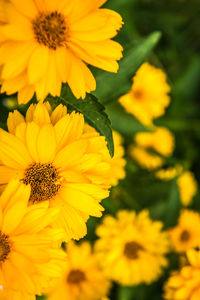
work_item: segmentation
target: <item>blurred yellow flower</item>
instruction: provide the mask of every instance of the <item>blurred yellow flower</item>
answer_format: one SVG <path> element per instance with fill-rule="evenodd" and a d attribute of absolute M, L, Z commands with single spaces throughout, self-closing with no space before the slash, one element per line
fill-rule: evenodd
<path fill-rule="evenodd" d="M 174 137 L 170 131 L 166 128 L 162 127 L 154 127 L 154 132 L 140 132 L 136 134 L 134 138 L 137 145 L 143 148 L 153 149 L 154 150 L 160 154 L 164 156 L 167 156 L 171 155 L 174 149 Z"/>
<path fill-rule="evenodd" d="M 142 283 L 150 283 L 159 277 L 162 272 L 162 268 L 167 265 L 167 260 L 165 257 L 169 247 L 168 235 L 160 230 L 162 230 L 162 222 L 158 221 L 152 221 L 149 217 L 148 211 L 141 211 L 138 215 L 133 211 L 119 211 L 116 218 L 107 215 L 103 220 L 103 224 L 98 227 L 96 232 L 99 237 L 95 245 L 95 249 L 101 263 L 102 267 L 109 278 L 118 282 L 123 285 L 134 285 Z"/>
<path fill-rule="evenodd" d="M 166 76 L 164 72 L 160 69 L 155 68 L 148 63 L 144 63 L 139 69 L 136 74 L 133 78 L 133 84 L 130 92 L 120 98 L 119 101 L 124 108 L 125 108 L 127 112 L 132 114 L 141 122 L 146 125 L 152 124 L 152 120 L 164 114 L 165 108 L 169 105 L 170 101 L 168 94 L 170 92 L 170 88 L 166 80 Z"/>
<path fill-rule="evenodd" d="M 172 179 L 179 175 L 182 171 L 182 166 L 180 165 L 175 165 L 177 166 L 167 168 L 165 169 L 161 169 L 155 172 L 155 176 L 160 179 L 162 180 L 166 180 L 167 181 Z"/>
<path fill-rule="evenodd" d="M 164 159 L 157 155 L 152 153 L 149 153 L 148 150 L 141 147 L 132 145 L 132 146 L 129 147 L 129 151 L 128 151 L 131 158 L 133 159 L 142 167 L 149 170 L 153 170 L 158 168 L 162 166 L 164 163 Z"/>
<path fill-rule="evenodd" d="M 116 186 L 118 183 L 119 179 L 124 179 L 126 175 L 125 170 L 126 161 L 123 157 L 125 153 L 123 145 L 123 139 L 121 135 L 118 132 L 114 131 L 113 132 L 114 150 L 114 155 L 112 159 L 111 160 L 110 178 L 111 182 L 110 180 L 112 186 Z"/>
<path fill-rule="evenodd" d="M 167 282 L 164 289 L 165 291 L 164 298 L 168 300 L 199 300 L 200 298 L 200 252 L 196 250 L 192 249 L 187 251 L 187 254 L 188 264 L 181 268 L 180 270 L 172 272 L 172 273 Z"/>
<path fill-rule="evenodd" d="M 101 217 L 103 208 L 99 203 L 102 199 L 108 197 L 110 184 L 108 176 L 111 166 L 111 159 L 103 136 L 89 134 L 84 130 L 85 125 L 83 115 L 73 112 L 70 114 L 66 114 L 66 107 L 60 105 L 52 112 L 49 104 L 38 103 L 37 105 L 31 105 L 26 114 L 26 119 L 16 110 L 10 114 L 7 123 L 9 132 L 0 129 L 0 162 L 0 184 L 6 184 L 11 177 L 16 177 L 26 184 L 31 184 L 31 190 L 30 203 L 40 203 L 48 200 L 50 207 L 55 206 L 62 208 L 55 225 L 64 228 L 66 235 L 65 239 L 73 238 L 78 239 L 86 234 L 87 229 L 85 224 L 89 216 Z"/>
<path fill-rule="evenodd" d="M 62 83 L 68 83 L 74 95 L 78 98 L 85 98 L 86 93 L 95 90 L 96 86 L 96 82 L 91 72 L 87 66 L 89 64 L 110 72 L 117 72 L 118 68 L 118 61 L 122 56 L 122 48 L 119 43 L 111 40 L 122 26 L 122 19 L 120 15 L 113 11 L 108 9 L 99 9 L 107 0 L 86 0 L 88 1 L 76 0 L 71 1 L 65 0 L 49 1 L 41 0 L 11 0 L 5 12 L 9 24 L 0 24 L 0 35 L 3 42 L 0 48 L 0 64 L 3 66 L 1 75 L 2 85 L 2 92 L 6 92 L 8 95 L 13 93 L 18 92 L 18 99 L 19 103 L 27 103 L 33 96 L 35 91 L 38 100 L 44 100 L 49 93 L 59 97 Z"/>
<path fill-rule="evenodd" d="M 12 180 L 6 187 L 0 198 L 0 212 L 1 216 L 0 227 L 0 285 L 8 300 L 15 299 L 35 299 L 35 294 L 41 295 L 43 293 L 47 292 L 57 278 L 61 276 L 64 265 L 65 253 L 61 250 L 59 241 L 63 236 L 63 232 L 58 229 L 53 229 L 48 227 L 58 214 L 58 210 L 54 208 L 49 209 L 45 203 L 34 205 L 27 207 L 30 194 L 30 187 L 23 184 L 16 180 Z"/>
<path fill-rule="evenodd" d="M 197 246 L 200 240 L 200 214 L 196 212 L 189 210 L 183 210 L 179 218 L 177 226 L 176 226 L 170 230 L 169 229 L 169 234 L 171 241 L 173 249 L 178 252 L 182 252 L 186 251 L 191 248 Z"/>
<path fill-rule="evenodd" d="M 98 261 L 95 255 L 92 251 L 90 244 L 87 242 L 83 242 L 82 244 L 76 245 L 71 241 L 67 246 L 67 253 L 66 266 L 64 274 L 50 294 L 48 298 L 50 300 L 62 300 L 66 299 L 75 300 L 98 300 L 107 295 L 110 286 L 110 282 L 105 276 L 99 265 Z"/>
<path fill-rule="evenodd" d="M 180 196 L 181 201 L 184 206 L 188 206 L 192 202 L 192 198 L 194 197 L 197 192 L 198 186 L 197 187 L 197 182 L 195 178 L 193 173 L 189 171 L 186 171 L 179 177 L 178 182 L 177 180 Z"/>

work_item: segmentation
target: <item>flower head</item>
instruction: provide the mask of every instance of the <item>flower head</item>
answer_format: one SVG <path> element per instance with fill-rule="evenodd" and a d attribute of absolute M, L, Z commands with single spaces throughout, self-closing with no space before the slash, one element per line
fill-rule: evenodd
<path fill-rule="evenodd" d="M 197 250 L 192 249 L 187 251 L 187 254 L 188 264 L 181 268 L 180 270 L 172 272 L 172 273 L 167 282 L 164 289 L 165 291 L 164 299 L 171 300 L 196 300 L 200 299 L 200 252 Z"/>
<path fill-rule="evenodd" d="M 139 69 L 136 74 L 133 78 L 133 84 L 130 92 L 120 98 L 119 101 L 124 108 L 125 108 L 127 112 L 132 114 L 142 122 L 146 125 L 152 124 L 152 120 L 164 114 L 165 108 L 169 105 L 170 99 L 168 95 L 170 88 L 166 81 L 166 76 L 163 71 L 152 66 L 148 63 L 144 63 Z"/>
<path fill-rule="evenodd" d="M 148 152 L 148 150 L 139 146 L 131 145 L 129 148 L 129 154 L 131 158 L 132 158 L 142 167 L 149 170 L 153 170 L 163 166 L 164 162 L 164 159 L 156 154 Z"/>
<path fill-rule="evenodd" d="M 117 60 L 121 59 L 122 53 L 122 47 L 116 42 L 110 39 L 115 36 L 122 25 L 122 20 L 119 14 L 109 9 L 100 9 L 100 6 L 104 4 L 107 0 L 86 0 L 88 1 L 76 0 L 71 1 L 65 0 L 52 1 L 38 0 L 10 0 L 5 11 L 8 24 L 0 24 L 0 35 L 3 42 L 0 48 L 0 63 L 2 67 L 1 79 L 2 83 L 2 92 L 9 94 L 18 92 L 18 99 L 19 103 L 25 103 L 29 101 L 35 92 L 38 100 L 44 100 L 49 93 L 59 97 L 62 83 L 68 83 L 72 91 L 77 98 L 85 98 L 86 93 L 95 90 L 96 86 L 95 80 L 91 72 L 87 66 L 89 64 L 110 72 L 117 72 L 118 68 Z"/>
<path fill-rule="evenodd" d="M 90 244 L 88 242 L 84 242 L 80 245 L 76 245 L 71 241 L 67 246 L 67 253 L 66 266 L 65 271 L 61 279 L 52 291 L 48 298 L 50 300 L 70 299 L 73 300 L 98 300 L 104 297 L 107 293 L 109 289 L 110 285 L 99 265 L 98 261 L 95 255 L 92 251 Z"/>
<path fill-rule="evenodd" d="M 134 138 L 137 145 L 141 147 L 146 149 L 150 149 L 154 150 L 160 154 L 164 156 L 168 156 L 172 154 L 174 147 L 174 138 L 172 134 L 167 128 L 161 127 L 155 127 L 153 132 L 140 132 L 136 134 Z"/>
<path fill-rule="evenodd" d="M 173 248 L 178 252 L 182 252 L 186 251 L 191 248 L 197 246 L 200 240 L 200 214 L 196 212 L 189 210 L 183 210 L 179 218 L 177 226 L 176 226 L 170 230 L 169 229 L 169 234 Z"/>
<path fill-rule="evenodd" d="M 25 118 L 17 111 L 10 113 L 7 124 L 9 132 L 0 129 L 0 147 L 2 150 L 0 153 L 0 184 L 6 184 L 10 178 L 15 177 L 19 178 L 23 183 L 31 185 L 31 194 L 29 204 L 47 201 L 49 202 L 50 207 L 57 206 L 62 208 L 57 221 L 58 225 L 65 229 L 66 235 L 66 240 L 72 237 L 76 239 L 83 237 L 86 233 L 86 227 L 85 223 L 90 215 L 100 217 L 102 213 L 103 207 L 98 203 L 103 199 L 108 197 L 110 184 L 109 177 L 111 165 L 111 160 L 104 137 L 101 136 L 95 132 L 94 134 L 88 131 L 88 125 L 85 126 L 83 115 L 73 112 L 67 115 L 66 107 L 60 105 L 53 111 L 48 103 L 45 104 L 39 103 L 36 105 L 31 105 L 26 114 Z"/>
<path fill-rule="evenodd" d="M 0 284 L 2 287 L 2 293 L 5 293 L 8 299 L 18 299 L 15 294 L 27 295 L 23 299 L 35 299 L 35 294 L 41 294 L 47 291 L 58 277 L 61 276 L 64 263 L 65 254 L 60 248 L 59 240 L 63 238 L 63 232 L 58 229 L 49 228 L 55 218 L 58 212 L 55 208 L 49 209 L 47 205 L 43 204 L 34 205 L 28 207 L 28 203 L 30 194 L 30 187 L 23 184 L 16 180 L 12 180 L 6 187 L 0 198 L 0 212 L 1 216 L 0 227 Z"/>
<path fill-rule="evenodd" d="M 133 211 L 120 211 L 116 218 L 107 215 L 102 222 L 104 223 L 97 228 L 97 234 L 99 238 L 96 243 L 95 248 L 102 266 L 108 278 L 115 280 L 124 285 L 131 285 L 143 283 L 150 283 L 160 276 L 163 267 L 167 265 L 167 261 L 165 255 L 168 250 L 169 245 L 168 241 L 167 234 L 161 231 L 162 227 L 162 223 L 158 221 L 153 221 L 150 219 L 147 211 L 141 211 L 138 215 Z"/>
<path fill-rule="evenodd" d="M 177 182 L 178 184 L 180 196 L 181 201 L 184 206 L 188 206 L 192 201 L 192 199 L 195 195 L 197 192 L 197 188 L 198 188 L 196 179 L 195 178 L 193 173 L 189 171 L 185 171 L 179 178 Z"/>
<path fill-rule="evenodd" d="M 160 179 L 163 180 L 167 181 L 172 179 L 178 176 L 182 171 L 182 166 L 178 164 L 173 167 L 169 167 L 164 169 L 164 168 L 159 170 L 155 172 L 155 176 Z"/>

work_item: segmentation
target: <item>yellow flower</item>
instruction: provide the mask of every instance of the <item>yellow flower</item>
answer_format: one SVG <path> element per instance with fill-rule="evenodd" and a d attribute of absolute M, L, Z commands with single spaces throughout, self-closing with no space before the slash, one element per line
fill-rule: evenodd
<path fill-rule="evenodd" d="M 141 132 L 136 134 L 134 139 L 137 145 L 143 148 L 152 149 L 164 156 L 170 156 L 172 153 L 174 149 L 174 138 L 172 134 L 167 128 L 161 127 L 154 127 L 155 132 Z"/>
<path fill-rule="evenodd" d="M 200 298 L 200 252 L 196 250 L 192 249 L 187 251 L 187 254 L 188 264 L 181 268 L 180 270 L 172 272 L 172 273 L 164 287 L 165 293 L 164 298 L 168 300 L 199 300 Z"/>
<path fill-rule="evenodd" d="M 103 199 L 108 197 L 110 184 L 108 176 L 111 167 L 110 162 L 111 159 L 106 145 L 105 138 L 96 134 L 90 134 L 85 127 L 83 115 L 73 112 L 70 114 L 66 114 L 66 107 L 60 105 L 52 112 L 49 104 L 38 103 L 37 105 L 31 105 L 26 114 L 26 119 L 17 111 L 10 113 L 7 124 L 9 133 L 1 129 L 0 132 L 0 159 L 1 163 L 0 168 L 0 184 L 6 184 L 10 178 L 16 177 L 26 184 L 31 184 L 31 190 L 30 203 L 36 203 L 48 200 L 50 207 L 55 206 L 62 208 L 56 223 L 64 228 L 66 233 L 66 240 L 71 237 L 77 239 L 84 236 L 87 230 L 85 223 L 90 215 L 98 217 L 102 215 L 103 207 L 98 203 Z"/>
<path fill-rule="evenodd" d="M 132 114 L 141 122 L 146 125 L 150 125 L 153 119 L 158 117 L 164 114 L 166 107 L 170 104 L 170 99 L 168 95 L 170 88 L 166 81 L 166 76 L 164 72 L 160 69 L 155 68 L 148 63 L 144 63 L 139 69 L 136 74 L 133 78 L 133 83 L 131 91 L 125 95 L 120 98 L 119 101 L 124 108 L 125 108 L 127 112 Z"/>
<path fill-rule="evenodd" d="M 200 215 L 196 212 L 189 210 L 183 210 L 179 218 L 177 226 L 176 226 L 170 230 L 169 229 L 169 233 L 171 240 L 172 245 L 176 252 L 183 252 L 193 247 L 197 246 L 200 240 Z"/>
<path fill-rule="evenodd" d="M 134 285 L 142 283 L 150 283 L 159 277 L 162 272 L 162 267 L 167 266 L 167 262 L 165 255 L 168 250 L 169 245 L 168 241 L 167 234 L 161 231 L 162 227 L 162 223 L 158 221 L 152 221 L 149 217 L 148 211 L 141 211 L 138 215 L 133 211 L 119 211 L 116 218 L 107 215 L 102 222 L 104 223 L 97 228 L 97 234 L 99 238 L 96 243 L 95 248 L 103 269 L 105 270 L 105 274 L 111 279 L 116 281 L 123 285 Z"/>
<path fill-rule="evenodd" d="M 172 179 L 179 175 L 182 171 L 182 167 L 181 165 L 177 165 L 174 167 L 170 167 L 166 169 L 161 169 L 155 172 L 155 176 L 160 179 L 162 180 L 166 180 L 167 181 Z"/>
<path fill-rule="evenodd" d="M 0 48 L 0 63 L 3 66 L 1 75 L 2 85 L 2 92 L 6 92 L 8 95 L 13 93 L 18 92 L 18 99 L 19 103 L 27 103 L 33 96 L 35 91 L 38 100 L 44 100 L 49 93 L 55 96 L 60 94 L 62 83 L 68 83 L 72 91 L 77 98 L 85 98 L 86 93 L 95 90 L 96 86 L 95 80 L 91 72 L 87 66 L 89 64 L 110 72 L 117 72 L 119 63 L 115 62 L 122 57 L 122 47 L 116 42 L 110 39 L 115 36 L 122 25 L 122 20 L 119 14 L 109 9 L 99 9 L 107 0 L 75 0 L 71 1 L 67 0 L 51 0 L 47 1 L 43 0 L 9 0 L 11 2 L 6 11 L 6 15 L 8 19 L 8 24 L 0 26 L 0 35 L 4 35 L 3 42 Z"/>
<path fill-rule="evenodd" d="M 61 276 L 64 265 L 65 254 L 60 248 L 58 241 L 62 238 L 63 232 L 58 229 L 53 229 L 49 227 L 58 212 L 55 208 L 49 209 L 45 203 L 27 207 L 30 194 L 30 187 L 23 184 L 16 180 L 12 180 L 6 187 L 0 198 L 0 285 L 8 300 L 19 298 L 14 294 L 27 295 L 20 299 L 35 299 L 35 294 L 41 294 L 48 291 L 57 278 Z"/>
<path fill-rule="evenodd" d="M 111 184 L 112 186 L 116 186 L 118 183 L 119 179 L 124 179 L 126 175 L 124 168 L 125 168 L 126 162 L 124 158 L 123 157 L 125 152 L 122 143 L 123 143 L 123 139 L 121 135 L 118 132 L 114 131 L 113 132 L 114 150 L 114 155 L 112 159 L 111 160 L 111 169 L 109 177 L 110 175 Z"/>
<path fill-rule="evenodd" d="M 125 152 L 122 143 L 123 143 L 123 139 L 121 135 L 117 132 L 113 131 L 114 152 L 114 156 L 111 158 L 107 150 L 107 148 L 103 147 L 102 148 L 101 152 L 105 160 L 110 166 L 109 172 L 107 172 L 107 182 L 109 182 L 112 186 L 116 186 L 118 184 L 119 180 L 124 178 L 126 174 L 124 169 L 126 164 L 126 160 L 123 157 Z M 90 126 L 86 124 L 84 130 L 88 137 L 97 137 L 100 135 L 99 134 L 95 129 Z"/>
<path fill-rule="evenodd" d="M 192 172 L 188 171 L 185 171 L 179 178 L 177 182 L 178 184 L 180 196 L 181 201 L 184 206 L 188 206 L 192 202 L 192 198 L 194 197 L 197 192 L 198 185 L 197 187 L 197 182 Z"/>
<path fill-rule="evenodd" d="M 140 166 L 146 169 L 151 170 L 156 169 L 160 167 L 164 164 L 164 159 L 155 154 L 151 153 L 148 152 L 148 150 L 138 146 L 133 146 L 133 145 L 129 147 L 129 153 L 130 157 L 134 159 Z"/>
<path fill-rule="evenodd" d="M 92 252 L 91 246 L 88 242 L 84 242 L 80 245 L 76 245 L 71 241 L 67 246 L 67 251 L 66 268 L 62 278 L 60 280 L 48 298 L 50 300 L 62 300 L 66 299 L 75 300 L 98 300 L 105 296 L 109 290 L 110 284 L 108 280 L 103 273 L 104 272 L 100 269 L 98 261 L 96 257 Z"/>

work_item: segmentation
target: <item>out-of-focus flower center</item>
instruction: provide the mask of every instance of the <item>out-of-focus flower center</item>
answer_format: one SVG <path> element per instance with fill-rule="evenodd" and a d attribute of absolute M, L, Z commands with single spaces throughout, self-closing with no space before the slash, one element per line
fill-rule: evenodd
<path fill-rule="evenodd" d="M 35 36 L 37 42 L 46 46 L 51 49 L 55 50 L 59 47 L 64 46 L 67 38 L 68 30 L 66 24 L 64 15 L 55 11 L 56 12 L 48 13 L 41 13 L 34 19 L 32 23 Z"/>
<path fill-rule="evenodd" d="M 24 178 L 22 180 L 24 184 L 30 184 L 31 186 L 31 192 L 30 199 L 29 201 L 33 203 L 52 199 L 58 192 L 61 186 L 62 179 L 59 175 L 57 169 L 51 164 L 50 164 L 33 163 L 28 169 L 26 169 Z"/>
<path fill-rule="evenodd" d="M 132 91 L 133 97 L 136 98 L 134 99 L 139 101 L 142 100 L 143 96 L 143 91 L 138 89 Z"/>
<path fill-rule="evenodd" d="M 132 241 L 133 242 L 129 242 L 125 244 L 124 251 L 124 255 L 129 259 L 137 259 L 139 256 L 139 251 L 144 250 L 143 245 L 142 247 L 139 243 Z"/>
<path fill-rule="evenodd" d="M 183 230 L 180 236 L 180 240 L 183 242 L 187 242 L 190 238 L 190 234 L 187 230 Z"/>
<path fill-rule="evenodd" d="M 7 235 L 6 235 L 0 231 L 0 263 L 6 260 L 7 257 L 10 252 L 11 248 L 10 250 L 10 243 Z"/>
<path fill-rule="evenodd" d="M 70 271 L 70 272 L 67 277 L 67 282 L 71 284 L 79 284 L 87 279 L 86 278 L 86 277 L 83 271 L 76 269 L 78 270 L 74 270 Z"/>

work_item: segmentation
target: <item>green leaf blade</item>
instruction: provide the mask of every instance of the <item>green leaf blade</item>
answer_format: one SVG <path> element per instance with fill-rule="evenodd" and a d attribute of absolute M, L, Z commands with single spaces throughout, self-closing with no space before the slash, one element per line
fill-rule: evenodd
<path fill-rule="evenodd" d="M 136 45 L 136 46 L 132 47 L 124 53 L 124 57 L 119 63 L 119 71 L 117 74 L 105 73 L 96 78 L 97 84 L 97 88 L 94 94 L 97 98 L 101 99 L 102 103 L 106 103 L 110 102 L 125 93 L 130 89 L 132 83 L 130 79 L 135 73 L 142 63 L 144 63 L 150 53 L 156 45 L 161 37 L 161 32 L 153 32 L 153 33 Z"/>

